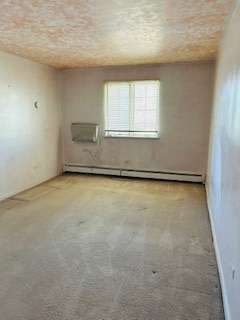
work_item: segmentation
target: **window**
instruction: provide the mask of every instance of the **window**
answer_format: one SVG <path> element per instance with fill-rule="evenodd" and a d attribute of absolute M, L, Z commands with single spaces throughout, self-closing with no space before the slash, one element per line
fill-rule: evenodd
<path fill-rule="evenodd" d="M 105 137 L 130 137 L 151 138 L 155 138 L 159 137 L 159 81 L 155 80 L 156 81 L 142 81 L 120 82 L 107 82 L 105 85 Z"/>

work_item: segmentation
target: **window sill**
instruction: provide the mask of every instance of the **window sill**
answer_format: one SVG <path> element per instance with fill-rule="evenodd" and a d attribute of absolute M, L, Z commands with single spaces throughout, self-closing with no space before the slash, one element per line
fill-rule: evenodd
<path fill-rule="evenodd" d="M 149 139 L 160 139 L 160 136 L 113 136 L 107 135 L 103 137 L 105 138 L 109 139 L 107 138 L 113 139 L 111 138 L 115 139 L 117 138 L 124 139 L 146 139 L 144 140 Z"/>

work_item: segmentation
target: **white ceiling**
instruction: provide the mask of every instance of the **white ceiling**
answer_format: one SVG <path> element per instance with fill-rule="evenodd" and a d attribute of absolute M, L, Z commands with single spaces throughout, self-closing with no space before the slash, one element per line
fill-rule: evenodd
<path fill-rule="evenodd" d="M 0 49 L 56 68 L 67 68 L 109 66 L 134 65 L 162 63 L 203 61 L 208 61 L 216 58 L 217 49 L 223 30 L 226 18 L 235 0 L 48 0 L 1 0 L 0 5 Z"/>

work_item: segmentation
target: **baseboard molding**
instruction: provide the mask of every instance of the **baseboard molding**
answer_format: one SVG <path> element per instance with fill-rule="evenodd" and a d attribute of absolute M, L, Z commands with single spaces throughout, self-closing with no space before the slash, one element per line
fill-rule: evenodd
<path fill-rule="evenodd" d="M 221 263 L 220 253 L 219 252 L 217 238 L 214 225 L 210 202 L 209 191 L 208 184 L 206 184 L 205 189 L 206 190 L 207 204 L 209 213 L 211 228 L 212 229 L 213 243 L 215 251 L 217 263 L 219 274 L 221 287 L 223 303 L 224 307 L 225 319 L 227 320 L 232 320 L 231 315 L 228 300 L 227 295 L 226 288 L 223 271 Z"/>
<path fill-rule="evenodd" d="M 97 174 L 110 175 L 128 177 L 146 178 L 153 179 L 168 180 L 179 181 L 194 182 L 198 182 L 205 183 L 205 175 L 199 174 L 187 173 L 165 172 L 154 171 L 134 170 L 125 169 L 117 168 L 95 167 L 85 166 L 70 164 L 63 164 L 63 172 L 71 172 L 82 173 Z"/>
<path fill-rule="evenodd" d="M 0 196 L 0 201 L 4 200 L 26 190 L 34 187 L 49 180 L 58 176 L 62 174 L 62 172 L 59 172 L 58 174 L 47 176 L 37 181 L 32 182 L 28 184 L 26 184 L 15 189 L 10 192 Z"/>

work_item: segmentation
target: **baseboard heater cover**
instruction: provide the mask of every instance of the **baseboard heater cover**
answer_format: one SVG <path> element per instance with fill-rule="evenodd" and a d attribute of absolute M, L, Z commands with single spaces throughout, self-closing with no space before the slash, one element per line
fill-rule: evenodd
<path fill-rule="evenodd" d="M 97 174 L 110 175 L 126 177 L 147 178 L 151 179 L 168 180 L 178 181 L 195 182 L 200 182 L 204 183 L 206 179 L 206 176 L 201 174 L 184 173 L 168 172 L 146 171 L 125 169 L 111 168 L 83 166 L 78 165 L 64 164 L 63 167 L 63 172 L 69 172 L 84 173 Z"/>

